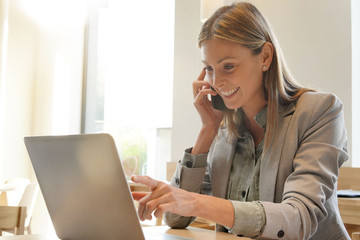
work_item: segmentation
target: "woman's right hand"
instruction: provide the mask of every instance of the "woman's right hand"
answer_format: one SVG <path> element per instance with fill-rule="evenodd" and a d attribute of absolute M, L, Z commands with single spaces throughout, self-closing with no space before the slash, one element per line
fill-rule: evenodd
<path fill-rule="evenodd" d="M 202 128 L 194 145 L 191 152 L 193 154 L 202 154 L 208 152 L 212 143 L 214 139 L 217 134 L 220 124 L 224 117 L 224 112 L 217 110 L 213 108 L 211 102 L 208 98 L 208 94 L 214 96 L 218 94 L 215 91 L 211 89 L 210 83 L 208 81 L 204 80 L 206 73 L 205 69 L 203 69 L 198 78 L 198 80 L 193 82 L 193 88 L 194 104 L 200 116 L 202 124 Z"/>
<path fill-rule="evenodd" d="M 224 112 L 217 110 L 213 108 L 211 102 L 208 98 L 208 94 L 215 96 L 217 95 L 216 91 L 212 90 L 209 81 L 204 80 L 206 73 L 205 69 L 203 69 L 200 74 L 197 80 L 193 82 L 193 88 L 194 104 L 196 109 L 200 116 L 202 123 L 202 127 L 208 129 L 212 129 L 217 131 L 224 116 Z"/>

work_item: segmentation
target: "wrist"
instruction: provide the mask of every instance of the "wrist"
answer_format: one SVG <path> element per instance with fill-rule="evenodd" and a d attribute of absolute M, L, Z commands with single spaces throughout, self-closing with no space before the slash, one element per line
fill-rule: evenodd
<path fill-rule="evenodd" d="M 204 206 L 203 205 L 204 201 L 203 197 L 204 195 L 197 193 L 192 193 L 194 194 L 194 198 L 193 213 L 194 213 L 193 216 L 199 217 L 203 217 L 203 210 Z"/>
<path fill-rule="evenodd" d="M 201 126 L 200 130 L 200 134 L 204 134 L 217 136 L 216 135 L 219 129 L 219 126 L 212 126 L 214 125 L 204 126 L 205 125 Z"/>
<path fill-rule="evenodd" d="M 194 208 L 195 206 L 194 212 L 194 216 L 200 217 L 230 228 L 232 228 L 234 224 L 235 218 L 235 214 L 234 209 L 232 203 L 228 200 L 211 196 L 198 194 L 200 196 L 196 197 Z"/>
<path fill-rule="evenodd" d="M 208 152 L 213 141 L 217 134 L 218 129 L 212 128 L 206 128 L 202 127 L 195 143 L 192 149 L 191 154 L 203 154 Z"/>

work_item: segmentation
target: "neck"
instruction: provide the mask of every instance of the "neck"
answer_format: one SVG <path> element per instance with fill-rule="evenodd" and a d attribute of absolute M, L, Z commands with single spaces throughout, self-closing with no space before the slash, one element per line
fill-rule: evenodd
<path fill-rule="evenodd" d="M 257 145 L 260 143 L 264 136 L 264 129 L 260 126 L 258 124 L 255 120 L 254 117 L 255 117 L 257 113 L 252 116 L 251 119 L 245 112 L 245 117 L 244 122 L 245 126 L 251 134 L 254 140 L 256 146 Z M 260 108 L 259 112 L 261 110 Z"/>

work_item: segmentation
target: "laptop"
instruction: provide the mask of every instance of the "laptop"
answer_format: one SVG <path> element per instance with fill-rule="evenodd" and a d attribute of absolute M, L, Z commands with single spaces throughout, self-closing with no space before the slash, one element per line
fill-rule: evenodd
<path fill-rule="evenodd" d="M 108 134 L 82 134 L 80 135 L 52 136 L 33 136 L 24 138 L 25 143 L 42 193 L 58 238 L 69 240 L 116 240 L 135 240 L 154 239 L 179 240 L 188 238 L 166 234 L 154 236 L 144 236 L 129 188 L 113 138 Z"/>

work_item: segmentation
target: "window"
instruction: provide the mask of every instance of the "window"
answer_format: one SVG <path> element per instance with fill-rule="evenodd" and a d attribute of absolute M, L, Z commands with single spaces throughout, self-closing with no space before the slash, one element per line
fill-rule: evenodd
<path fill-rule="evenodd" d="M 114 137 L 125 172 L 127 176 L 134 174 L 156 176 L 156 178 L 165 179 L 166 167 L 166 162 L 170 160 L 170 148 L 172 120 L 172 104 L 174 29 L 175 0 L 153 0 L 123 1 L 110 0 L 102 2 L 98 1 L 95 6 L 91 7 L 88 31 L 88 47 L 85 109 L 83 120 L 83 133 L 108 132 Z"/>

